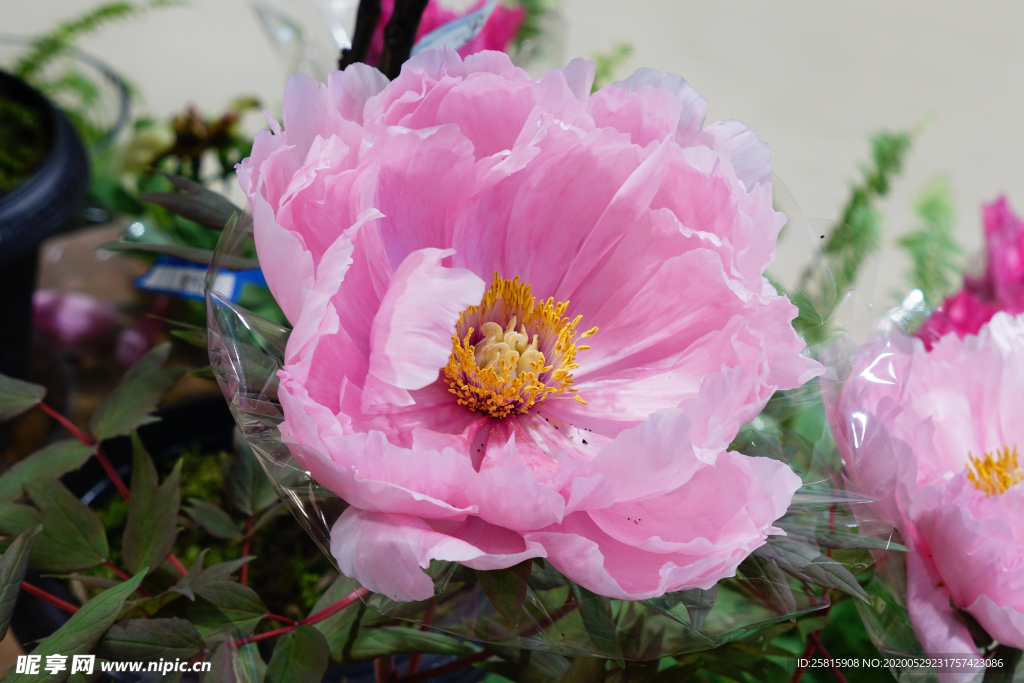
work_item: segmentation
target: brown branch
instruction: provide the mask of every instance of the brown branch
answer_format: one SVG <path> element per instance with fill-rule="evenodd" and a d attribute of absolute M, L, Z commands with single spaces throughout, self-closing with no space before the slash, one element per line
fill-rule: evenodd
<path fill-rule="evenodd" d="M 361 0 L 358 7 L 356 23 L 350 47 L 342 50 L 339 62 L 339 69 L 343 70 L 352 63 L 365 62 L 379 21 L 382 13 L 381 0 Z"/>
<path fill-rule="evenodd" d="M 396 0 L 393 14 L 384 31 L 384 48 L 378 67 L 388 79 L 394 80 L 400 73 L 402 64 L 409 59 L 423 13 L 429 0 Z"/>

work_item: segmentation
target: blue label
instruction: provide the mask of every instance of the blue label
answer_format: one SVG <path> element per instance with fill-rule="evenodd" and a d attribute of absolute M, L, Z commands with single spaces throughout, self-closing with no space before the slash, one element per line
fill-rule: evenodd
<path fill-rule="evenodd" d="M 208 267 L 166 255 L 161 255 L 147 272 L 135 280 L 136 286 L 145 290 L 170 294 L 194 300 L 205 300 L 204 287 Z M 261 271 L 257 269 L 238 271 L 223 269 L 216 277 L 212 289 L 236 304 L 246 283 L 266 287 L 266 282 Z"/>
<path fill-rule="evenodd" d="M 457 50 L 471 41 L 479 34 L 497 6 L 499 0 L 489 0 L 482 7 L 448 23 L 423 36 L 412 48 L 411 54 L 415 55 L 425 50 L 439 48 L 447 46 Z"/>

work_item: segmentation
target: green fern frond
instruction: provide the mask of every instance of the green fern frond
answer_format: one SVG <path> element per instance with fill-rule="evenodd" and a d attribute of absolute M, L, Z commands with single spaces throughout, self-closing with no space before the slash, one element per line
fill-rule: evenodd
<path fill-rule="evenodd" d="M 934 307 L 952 290 L 961 273 L 957 256 L 964 251 L 956 242 L 953 235 L 956 217 L 951 188 L 948 179 L 939 175 L 930 181 L 914 204 L 914 211 L 919 220 L 919 228 L 898 239 L 898 244 L 905 249 L 911 258 L 913 265 L 908 274 L 908 279 L 912 287 L 921 290 L 929 307 Z"/>

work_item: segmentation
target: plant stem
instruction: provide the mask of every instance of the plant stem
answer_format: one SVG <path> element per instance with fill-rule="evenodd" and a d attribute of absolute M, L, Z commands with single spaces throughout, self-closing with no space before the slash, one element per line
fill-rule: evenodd
<path fill-rule="evenodd" d="M 252 531 L 255 517 L 254 515 L 250 515 L 246 523 L 245 536 L 243 540 L 241 552 L 243 557 L 249 556 Z M 249 564 L 247 563 L 242 566 L 241 570 L 240 581 L 242 585 L 247 585 Z"/>
<path fill-rule="evenodd" d="M 264 618 L 268 618 L 277 620 L 285 624 L 294 625 L 298 623 L 295 620 L 272 613 L 268 613 L 264 615 Z"/>
<path fill-rule="evenodd" d="M 82 442 L 89 446 L 96 445 L 95 456 L 125 502 L 129 502 L 130 496 L 130 491 L 102 449 L 102 447 L 64 416 L 41 401 L 37 405 L 45 412 L 60 423 Z M 183 577 L 187 574 L 187 570 L 172 552 L 167 559 Z"/>
<path fill-rule="evenodd" d="M 374 34 L 382 13 L 381 0 L 361 0 L 358 7 L 355 27 L 352 40 L 351 47 L 342 50 L 339 62 L 339 69 L 343 70 L 352 63 L 365 62 L 371 45 Z"/>
<path fill-rule="evenodd" d="M 295 629 L 297 625 L 311 625 L 323 620 L 351 604 L 362 597 L 370 593 L 366 588 L 360 588 L 325 609 L 298 622 L 293 621 L 271 614 L 263 615 L 266 617 L 291 622 L 290 625 L 246 638 L 237 639 L 228 643 L 228 647 L 237 647 L 249 643 L 256 642 L 277 636 L 286 633 Z"/>
<path fill-rule="evenodd" d="M 131 577 L 124 571 L 108 560 L 104 560 L 104 565 L 112 571 L 120 578 L 124 581 L 128 581 Z M 150 597 L 146 590 L 141 585 L 135 590 L 143 597 Z"/>
<path fill-rule="evenodd" d="M 806 666 L 800 665 L 798 661 L 798 665 L 791 679 L 790 683 L 799 683 L 801 680 L 806 670 Z M 815 647 L 814 643 L 809 640 L 800 659 L 806 659 L 810 657 Z"/>
<path fill-rule="evenodd" d="M 415 674 L 402 677 L 398 680 L 398 683 L 420 683 L 431 680 L 446 674 L 466 668 L 476 663 L 484 661 L 494 655 L 485 649 L 484 651 L 471 655 L 462 658 L 444 665 L 425 670 Z"/>
<path fill-rule="evenodd" d="M 65 601 L 25 581 L 22 581 L 22 589 L 26 592 L 37 597 L 50 604 L 62 610 L 72 614 L 78 611 L 79 607 Z"/>
<path fill-rule="evenodd" d="M 364 588 L 360 588 L 328 607 L 315 614 L 309 616 L 299 622 L 302 624 L 314 624 L 325 619 L 353 603 L 357 600 L 370 594 L 370 591 Z"/>
<path fill-rule="evenodd" d="M 94 445 L 95 441 L 77 427 L 74 423 L 51 407 L 41 401 L 37 406 L 47 414 L 58 422 L 63 426 L 77 438 L 87 445 Z"/>
<path fill-rule="evenodd" d="M 409 59 L 416 37 L 421 19 L 429 0 L 395 0 L 394 11 L 384 31 L 384 48 L 378 68 L 390 79 L 394 80 L 400 73 L 402 64 Z"/>
<path fill-rule="evenodd" d="M 394 668 L 394 656 L 384 656 L 374 659 L 374 677 L 375 683 L 394 683 L 396 679 Z"/>
<path fill-rule="evenodd" d="M 830 669 L 838 682 L 839 683 L 847 683 L 845 677 L 837 667 L 831 663 L 833 659 L 828 651 L 821 642 L 818 636 L 819 631 L 808 634 L 808 639 L 825 659 L 830 662 Z"/>
<path fill-rule="evenodd" d="M 128 488 L 106 455 L 98 445 L 95 455 L 106 473 L 125 502 L 129 502 L 130 492 Z"/>
<path fill-rule="evenodd" d="M 422 653 L 413 653 L 410 656 L 405 676 L 409 676 L 417 672 L 421 663 L 422 657 Z M 428 630 L 435 613 L 436 605 L 432 603 L 426 609 L 424 615 L 423 620 L 419 628 L 422 632 Z"/>

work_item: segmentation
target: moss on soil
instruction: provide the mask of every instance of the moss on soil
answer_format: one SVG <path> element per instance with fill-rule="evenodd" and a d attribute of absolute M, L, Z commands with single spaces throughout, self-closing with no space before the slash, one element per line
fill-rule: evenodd
<path fill-rule="evenodd" d="M 5 194 L 24 182 L 40 164 L 43 160 L 47 151 L 48 139 L 45 121 L 41 112 L 37 109 L 9 97 L 0 90 L 0 195 Z"/>

